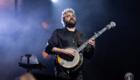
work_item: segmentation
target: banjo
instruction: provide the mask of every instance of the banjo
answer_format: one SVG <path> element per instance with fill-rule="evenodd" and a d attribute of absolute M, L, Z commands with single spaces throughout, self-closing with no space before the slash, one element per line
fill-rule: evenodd
<path fill-rule="evenodd" d="M 83 64 L 83 53 L 80 53 L 80 51 L 82 51 L 88 44 L 88 39 L 86 42 L 82 44 L 79 48 L 76 49 L 72 48 L 66 48 L 66 50 L 70 50 L 74 52 L 75 54 L 76 55 L 72 58 L 69 57 L 69 56 L 62 54 L 64 55 L 57 55 L 56 62 L 57 60 L 57 62 L 61 67 L 62 69 L 63 67 L 63 71 L 64 70 L 68 73 L 75 71 Z M 94 39 L 94 40 L 104 32 L 108 29 L 109 29 L 116 26 L 115 22 L 112 22 L 109 24 L 100 31 L 97 33 L 95 33 L 95 35 L 89 39 Z"/>

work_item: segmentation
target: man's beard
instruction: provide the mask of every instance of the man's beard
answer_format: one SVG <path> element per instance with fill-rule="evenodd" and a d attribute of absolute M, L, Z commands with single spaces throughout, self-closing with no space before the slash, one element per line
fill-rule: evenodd
<path fill-rule="evenodd" d="M 70 22 L 65 22 L 66 25 L 64 26 L 67 27 L 71 28 L 75 27 L 76 23 L 76 21 L 72 22 L 68 21 Z"/>

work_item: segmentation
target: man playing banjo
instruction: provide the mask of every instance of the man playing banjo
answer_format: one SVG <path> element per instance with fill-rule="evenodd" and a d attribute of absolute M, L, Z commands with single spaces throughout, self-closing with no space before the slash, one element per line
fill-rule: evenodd
<path fill-rule="evenodd" d="M 83 80 L 82 71 L 82 67 L 84 60 L 84 58 L 89 59 L 91 58 L 94 53 L 95 45 L 95 41 L 94 39 L 90 39 L 89 41 L 87 38 L 85 34 L 75 29 L 76 19 L 74 12 L 74 10 L 70 8 L 66 9 L 62 12 L 62 18 L 61 18 L 64 28 L 60 29 L 56 29 L 53 33 L 49 40 L 48 41 L 47 46 L 45 48 L 45 52 L 49 54 L 55 55 L 54 63 L 55 69 L 54 67 L 55 75 L 58 77 L 63 79 L 74 80 Z M 73 50 L 77 48 L 85 42 L 87 41 L 88 40 L 88 41 L 88 45 L 81 51 L 77 54 L 77 50 Z M 71 67 L 76 69 L 72 71 L 71 71 Z M 82 52 L 82 57 L 78 54 L 81 54 Z M 75 66 L 70 66 L 70 65 L 74 65 Z M 69 57 L 69 60 L 67 60 L 66 59 L 68 59 Z M 66 56 L 64 57 L 64 54 Z M 60 56 L 63 56 L 63 59 L 62 57 Z M 63 60 L 65 60 L 64 63 Z M 80 66 L 80 67 L 78 66 L 79 64 Z M 72 47 L 72 51 L 71 49 Z M 66 49 L 67 48 L 69 49 Z M 78 68 L 75 68 L 76 67 Z"/>

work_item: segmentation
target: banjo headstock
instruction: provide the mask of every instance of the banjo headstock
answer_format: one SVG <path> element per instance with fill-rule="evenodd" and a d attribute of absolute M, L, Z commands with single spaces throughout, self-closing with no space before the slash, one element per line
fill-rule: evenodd
<path fill-rule="evenodd" d="M 109 31 L 110 28 L 114 28 L 116 25 L 116 23 L 114 22 L 109 22 L 111 23 L 106 26 L 106 27 Z"/>

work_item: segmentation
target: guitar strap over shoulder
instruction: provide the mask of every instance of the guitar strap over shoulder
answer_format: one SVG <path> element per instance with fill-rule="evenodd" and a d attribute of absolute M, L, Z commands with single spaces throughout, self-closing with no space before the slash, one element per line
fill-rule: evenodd
<path fill-rule="evenodd" d="M 78 46 L 78 47 L 81 46 L 82 43 L 81 42 L 80 34 L 79 31 L 76 30 L 76 35 Z"/>

